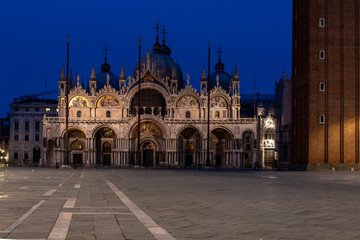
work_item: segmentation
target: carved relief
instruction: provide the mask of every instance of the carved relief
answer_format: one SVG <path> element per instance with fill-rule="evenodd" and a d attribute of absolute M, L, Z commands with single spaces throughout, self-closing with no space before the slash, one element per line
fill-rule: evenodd
<path fill-rule="evenodd" d="M 177 107 L 198 107 L 199 105 L 198 101 L 192 96 L 186 95 L 188 96 L 185 96 L 181 97 L 177 103 Z"/>

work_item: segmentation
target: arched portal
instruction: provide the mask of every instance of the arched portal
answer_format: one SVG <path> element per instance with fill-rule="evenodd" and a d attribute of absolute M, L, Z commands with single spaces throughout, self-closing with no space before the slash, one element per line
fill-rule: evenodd
<path fill-rule="evenodd" d="M 162 149 L 163 142 L 165 141 L 163 137 L 163 132 L 159 126 L 156 122 L 146 120 L 140 123 L 140 162 L 137 162 L 136 155 L 137 157 L 138 127 L 136 123 L 131 131 L 132 149 L 132 155 L 131 159 L 132 165 L 140 165 L 146 167 L 160 166 L 165 164 L 165 154 Z"/>
<path fill-rule="evenodd" d="M 142 149 L 143 166 L 146 167 L 152 167 L 154 166 L 155 152 L 156 148 L 154 143 L 150 141 L 145 141 L 142 145 L 141 149 Z"/>
<path fill-rule="evenodd" d="M 68 144 L 66 147 L 69 151 L 65 157 L 65 164 L 70 164 L 76 167 L 77 166 L 83 166 L 84 164 L 84 154 L 86 138 L 85 134 L 81 130 L 75 129 L 73 129 L 68 132 Z M 66 138 L 66 133 L 64 137 Z"/>
<path fill-rule="evenodd" d="M 185 167 L 189 168 L 201 164 L 200 158 L 201 140 L 200 134 L 196 129 L 191 127 L 186 127 L 188 128 L 183 129 L 180 133 L 177 140 L 178 142 L 177 146 L 178 154 L 179 154 L 178 158 L 180 162 L 179 164 L 184 166 Z"/>
<path fill-rule="evenodd" d="M 221 167 L 228 166 L 230 165 L 231 153 L 230 155 L 232 143 L 233 138 L 231 133 L 228 131 L 222 128 L 217 128 L 217 129 L 212 130 L 210 135 L 211 145 L 210 147 L 212 152 L 212 164 L 217 166 L 215 167 Z"/>
<path fill-rule="evenodd" d="M 149 114 L 163 116 L 166 114 L 166 102 L 162 94 L 156 90 L 152 89 L 145 89 L 141 90 L 141 96 L 140 113 L 143 114 Z M 136 93 L 132 99 L 131 104 L 131 114 L 135 116 L 136 114 L 136 110 L 138 107 L 138 93 Z"/>
<path fill-rule="evenodd" d="M 111 166 L 113 161 L 113 153 L 112 155 L 113 150 L 116 146 L 115 147 L 116 139 L 116 134 L 114 130 L 108 127 L 104 127 L 99 129 L 98 129 L 96 133 L 95 134 L 95 141 L 96 161 L 96 165 L 103 166 Z"/>

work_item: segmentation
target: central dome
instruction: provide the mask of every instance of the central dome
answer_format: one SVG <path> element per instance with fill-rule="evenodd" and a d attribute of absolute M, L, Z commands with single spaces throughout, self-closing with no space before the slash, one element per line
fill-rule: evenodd
<path fill-rule="evenodd" d="M 149 56 L 150 62 L 150 68 L 154 65 L 159 72 L 161 77 L 164 78 L 167 76 L 171 79 L 175 76 L 173 76 L 173 68 L 175 68 L 176 76 L 177 80 L 178 78 L 178 88 L 181 88 L 183 85 L 183 76 L 182 71 L 179 65 L 175 60 L 165 53 L 156 49 L 156 52 L 155 50 L 151 53 L 146 53 L 151 55 Z M 147 63 L 147 55 L 146 55 L 141 58 L 141 65 L 145 64 L 146 67 Z M 138 63 L 137 62 L 134 72 L 134 76 L 135 74 L 138 69 Z"/>

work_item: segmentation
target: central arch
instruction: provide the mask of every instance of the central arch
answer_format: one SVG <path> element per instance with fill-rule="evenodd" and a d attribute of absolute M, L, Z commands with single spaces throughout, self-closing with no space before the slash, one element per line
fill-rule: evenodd
<path fill-rule="evenodd" d="M 157 123 L 153 121 L 145 120 L 140 123 L 140 162 L 137 162 L 136 156 L 137 152 L 138 130 L 138 126 L 136 123 L 132 128 L 130 136 L 132 144 L 131 160 L 132 166 L 137 164 L 146 167 L 151 167 L 160 166 L 165 164 L 164 158 L 165 154 L 163 150 L 164 135 L 163 131 Z"/>

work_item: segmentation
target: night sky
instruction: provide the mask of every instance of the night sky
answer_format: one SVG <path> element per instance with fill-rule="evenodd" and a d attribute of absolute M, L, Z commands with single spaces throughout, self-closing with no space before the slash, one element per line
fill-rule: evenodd
<path fill-rule="evenodd" d="M 148 1 L 123 1 L 119 0 L 105 1 L 88 1 L 2 0 L 0 4 L 0 77 L 2 85 L 2 92 L 0 96 L 0 117 L 5 117 L 13 98 L 45 91 L 45 76 L 47 76 L 47 90 L 57 90 L 57 85 L 62 65 L 66 66 L 66 36 L 70 35 L 70 66 L 74 75 L 78 73 L 85 82 L 89 80 L 93 63 L 97 73 L 104 61 L 103 49 L 106 42 L 109 49 L 108 60 L 112 72 L 119 76 L 124 63 L 126 77 L 133 74 L 138 58 L 138 39 L 142 38 L 142 56 L 155 42 L 156 33 L 153 28 L 158 17 L 160 25 L 166 25 L 167 32 L 166 43 L 172 50 L 171 57 L 179 63 L 185 77 L 189 73 L 192 85 L 198 89 L 204 61 L 207 69 L 207 58 L 208 42 L 211 41 L 211 72 L 218 59 L 216 52 L 220 44 L 223 50 L 222 61 L 225 65 L 225 71 L 230 73 L 237 62 L 241 84 L 241 93 L 253 93 L 253 79 L 256 75 L 256 91 L 262 93 L 274 93 L 274 81 L 280 80 L 284 68 L 289 75 L 291 70 L 292 0 L 278 0 L 274 1 L 262 0 L 255 1 L 235 0 L 226 0 L 218 1 L 212 0 Z M 51 98 L 57 98 L 57 94 L 53 94 Z"/>

